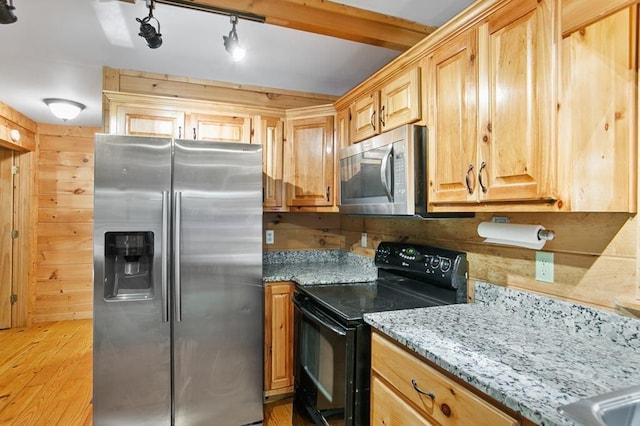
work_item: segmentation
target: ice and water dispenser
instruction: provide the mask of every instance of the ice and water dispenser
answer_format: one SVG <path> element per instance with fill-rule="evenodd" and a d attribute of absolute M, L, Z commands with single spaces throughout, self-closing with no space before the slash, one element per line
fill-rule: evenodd
<path fill-rule="evenodd" d="M 153 298 L 153 271 L 154 237 L 153 232 L 106 232 L 105 237 L 105 274 L 104 299 L 108 301 L 127 300 L 144 300 Z"/>

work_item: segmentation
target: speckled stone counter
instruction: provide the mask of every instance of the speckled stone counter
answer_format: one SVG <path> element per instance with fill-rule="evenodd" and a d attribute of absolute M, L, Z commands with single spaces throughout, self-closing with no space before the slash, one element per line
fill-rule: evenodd
<path fill-rule="evenodd" d="M 476 303 L 380 313 L 364 314 L 366 322 L 493 398 L 538 424 L 545 425 L 572 425 L 571 421 L 558 413 L 557 408 L 580 399 L 633 385 L 640 384 L 640 320 L 565 302 L 479 282 L 476 288 Z"/>
<path fill-rule="evenodd" d="M 363 282 L 375 280 L 377 276 L 377 270 L 371 258 L 339 250 L 317 250 L 313 251 L 298 251 L 266 253 L 263 258 L 263 282 L 294 281 L 303 285 Z"/>

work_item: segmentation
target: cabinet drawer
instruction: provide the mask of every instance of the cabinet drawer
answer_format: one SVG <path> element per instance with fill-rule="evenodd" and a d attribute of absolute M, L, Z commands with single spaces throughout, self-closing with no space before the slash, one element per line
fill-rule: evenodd
<path fill-rule="evenodd" d="M 429 422 L 411 406 L 395 393 L 395 391 L 389 387 L 377 377 L 373 375 L 371 383 L 371 425 L 426 426 L 435 426 L 435 424 Z"/>
<path fill-rule="evenodd" d="M 519 425 L 518 421 L 477 396 L 462 386 L 431 367 L 421 360 L 377 334 L 372 333 L 372 368 L 374 372 L 398 390 L 400 394 L 418 408 L 421 413 L 441 424 L 471 425 L 478 426 Z M 433 394 L 433 398 L 422 394 L 415 390 L 412 382 L 424 392 Z"/>

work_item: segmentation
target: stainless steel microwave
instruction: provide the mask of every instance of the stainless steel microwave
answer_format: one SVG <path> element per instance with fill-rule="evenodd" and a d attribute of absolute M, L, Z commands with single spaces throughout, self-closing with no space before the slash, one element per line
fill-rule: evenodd
<path fill-rule="evenodd" d="M 426 170 L 427 160 L 427 127 L 414 125 L 406 125 L 344 148 L 340 154 L 340 212 L 344 214 L 372 216 L 405 216 L 421 218 L 464 217 L 474 216 L 472 214 L 435 214 L 427 212 Z"/>

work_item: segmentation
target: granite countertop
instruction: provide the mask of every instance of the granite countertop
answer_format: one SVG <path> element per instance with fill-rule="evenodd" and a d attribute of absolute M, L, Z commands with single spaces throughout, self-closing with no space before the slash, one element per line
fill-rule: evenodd
<path fill-rule="evenodd" d="M 372 258 L 367 257 L 340 250 L 313 250 L 309 251 L 274 252 L 265 253 L 263 260 L 263 282 L 294 281 L 303 285 L 364 282 L 373 281 L 377 276 L 377 269 Z"/>
<path fill-rule="evenodd" d="M 476 303 L 378 313 L 364 314 L 366 322 L 498 401 L 540 425 L 570 425 L 575 423 L 558 413 L 557 408 L 580 399 L 635 385 L 640 384 L 640 320 L 532 294 L 478 282 L 476 289 Z"/>

